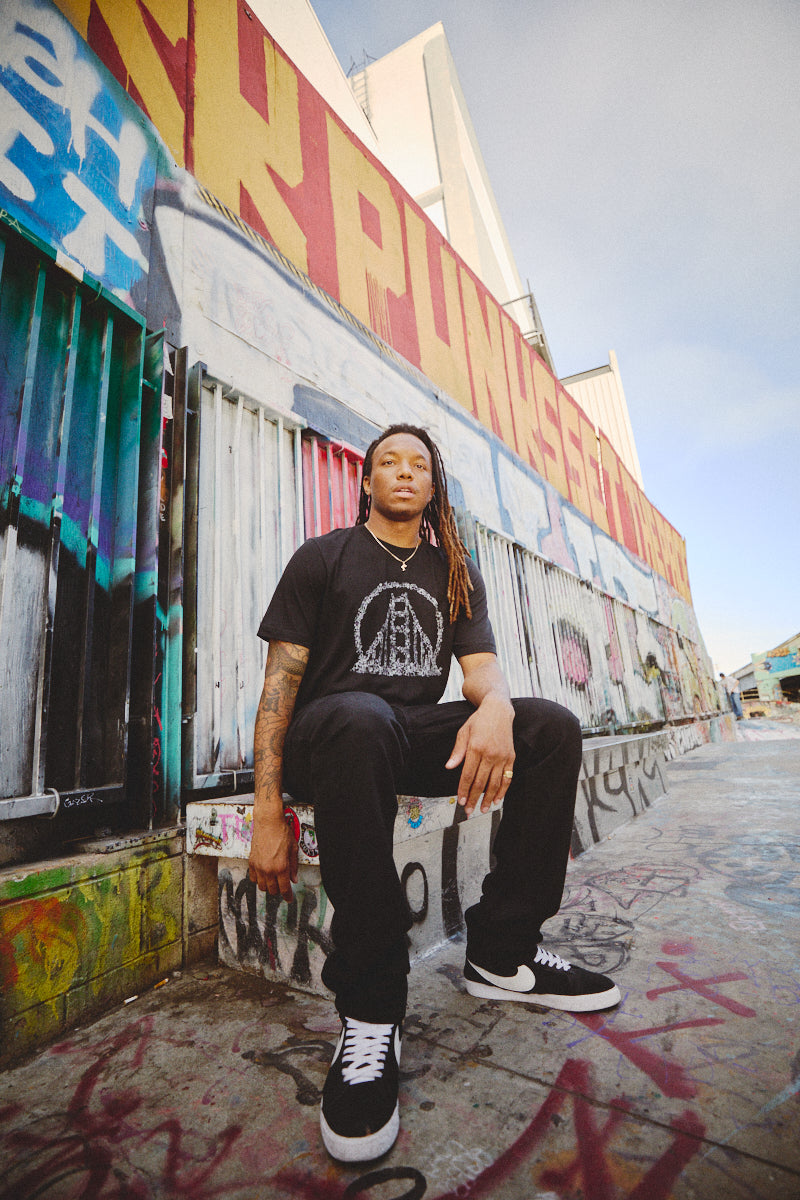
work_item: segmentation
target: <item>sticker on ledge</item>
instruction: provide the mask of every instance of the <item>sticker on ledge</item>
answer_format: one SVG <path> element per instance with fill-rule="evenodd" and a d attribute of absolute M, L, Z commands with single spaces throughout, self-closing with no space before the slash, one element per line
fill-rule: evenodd
<path fill-rule="evenodd" d="M 307 857 L 316 859 L 318 856 L 318 850 L 315 827 L 311 825 L 303 823 L 301 828 L 302 830 L 299 842 L 300 848 Z"/>
<path fill-rule="evenodd" d="M 300 823 L 296 813 L 290 806 L 284 806 L 284 816 L 291 828 L 293 836 L 296 842 L 300 840 Z"/>
<path fill-rule="evenodd" d="M 421 825 L 423 817 L 421 799 L 415 798 L 410 802 L 408 817 L 408 824 L 413 828 L 417 828 Z"/>

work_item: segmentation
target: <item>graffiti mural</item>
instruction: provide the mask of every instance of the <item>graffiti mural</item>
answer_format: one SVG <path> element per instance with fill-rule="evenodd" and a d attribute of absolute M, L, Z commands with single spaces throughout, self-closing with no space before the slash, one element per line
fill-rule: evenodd
<path fill-rule="evenodd" d="M 196 712 L 182 732 L 193 749 L 190 787 L 250 784 L 251 731 L 263 670 L 263 647 L 252 637 L 281 568 L 302 536 L 353 520 L 360 455 L 376 424 L 403 415 L 429 426 L 441 441 L 471 548 L 488 579 L 503 660 L 517 694 L 551 695 L 577 711 L 586 730 L 610 731 L 717 710 L 692 610 L 680 600 L 680 629 L 669 628 L 679 595 L 643 557 L 644 537 L 636 539 L 636 552 L 618 539 L 618 529 L 636 530 L 635 509 L 619 471 L 608 491 L 626 513 L 615 524 L 547 473 L 548 454 L 534 465 L 506 435 L 512 425 L 475 422 L 457 399 L 431 389 L 430 382 L 347 309 L 273 249 L 272 241 L 229 206 L 185 175 L 179 191 L 156 168 L 160 148 L 144 117 L 52 6 L 21 1 L 5 11 L 3 93 L 19 128 L 5 149 L 5 190 L 13 181 L 60 256 L 68 255 L 74 231 L 93 229 L 106 257 L 85 260 L 111 288 L 147 286 L 149 318 L 158 326 L 172 320 L 172 301 L 183 298 L 174 335 L 190 342 L 214 368 L 192 406 L 200 415 L 191 468 L 198 487 L 196 545 L 170 547 L 170 555 L 187 551 L 198 593 L 188 596 L 189 629 L 205 631 L 190 649 Z M 98 579 L 104 586 L 120 569 L 111 559 L 107 516 L 114 510 L 111 495 L 87 509 L 88 478 L 63 503 L 62 533 L 82 566 L 92 545 L 94 512 L 99 522 Z M 173 695 L 170 707 L 136 714 L 154 729 L 148 750 L 148 792 L 178 787 L 173 748 L 181 743 L 173 726 L 180 699 Z M 60 180 L 76 174 L 97 190 L 138 240 L 136 252 L 91 210 L 66 206 Z M 175 679 L 175 649 L 165 629 L 182 597 L 170 595 L 158 556 L 159 653 L 165 655 L 161 681 Z M 24 187 L 19 174 L 46 142 L 31 126 L 30 112 L 48 129 L 52 193 Z M 87 33 L 108 51 L 123 13 L 111 5 L 103 38 L 96 22 Z M 131 477 L 135 450 L 132 438 L 120 450 L 119 470 Z M 31 458 L 18 491 L 47 477 Z M 179 5 L 169 32 L 176 56 L 182 54 Z M 273 80 L 291 70 L 278 53 L 268 68 Z M 549 375 L 531 359 L 529 367 L 549 396 Z M 65 399 L 53 395 L 50 442 Z M 161 94 L 125 79 L 139 100 Z M 46 524 L 49 487 L 44 488 L 36 512 Z M 551 425 L 558 397 L 554 392 L 543 409 Z M 62 789 L 75 784 L 65 769 L 53 783 Z M 36 435 L 27 440 L 32 454 L 47 453 Z M 327 436 L 300 436 L 305 424 Z M 20 472 L 20 463 L 7 462 L 9 479 Z M 27 727 L 13 742 L 31 745 Z M 128 263 L 126 280 L 109 272 Z M 64 104 L 82 84 L 80 103 Z M 472 530 L 476 516 L 485 523 L 483 534 Z M 132 510 L 123 499 L 120 514 L 125 521 Z M 45 91 L 34 105 L 36 79 Z M 157 400 L 146 426 L 158 421 Z M 222 381 L 234 375 L 247 389 Z M 32 714 L 32 702 L 14 708 Z"/>
<path fill-rule="evenodd" d="M 144 302 L 147 277 L 152 196 L 160 154 L 160 143 L 134 103 L 99 70 L 93 55 L 66 20 L 47 2 L 30 0 L 25 5 L 4 4 L 0 13 L 0 206 L 61 253 L 74 274 L 85 270 L 126 303 Z"/>
<path fill-rule="evenodd" d="M 753 668 L 759 699 L 763 701 L 779 701 L 787 699 L 797 700 L 800 694 L 800 633 L 784 643 L 767 652 L 752 655 Z"/>
<path fill-rule="evenodd" d="M 167 962 L 175 965 L 181 961 L 181 901 L 183 878 L 179 846 L 174 839 L 160 848 L 105 856 L 107 861 L 82 868 L 69 864 L 41 872 L 22 872 L 17 879 L 6 877 L 0 895 L 0 1012 L 3 1034 L 0 1043 L 0 1060 L 5 1061 L 18 1050 L 24 1051 L 39 1029 L 52 1034 L 62 1031 L 69 1002 L 76 1001 L 85 1011 L 133 993 L 137 979 L 157 972 Z"/>
<path fill-rule="evenodd" d="M 219 945 L 220 961 L 231 967 L 260 974 L 322 994 L 321 970 L 330 945 L 331 907 L 320 879 L 312 808 L 289 808 L 300 845 L 300 876 L 291 903 L 258 891 L 246 873 L 252 830 L 252 801 L 196 801 L 186 806 L 190 852 L 218 858 Z M 464 929 L 463 912 L 479 899 L 482 881 L 490 866 L 492 839 L 501 815 L 500 810 L 463 820 L 452 796 L 435 799 L 400 797 L 394 835 L 394 858 L 414 923 L 409 936 L 413 955 L 426 955 Z M 607 837 L 615 828 L 650 806 L 667 791 L 662 772 L 667 744 L 666 733 L 606 744 L 586 744 L 580 776 L 571 848 L 575 856 Z M 595 929 L 584 940 L 601 944 L 609 938 Z M 610 964 L 592 964 L 607 971 Z"/>
<path fill-rule="evenodd" d="M 689 594 L 685 549 L 679 534 L 648 501 L 605 437 L 599 439 L 585 414 L 522 337 L 519 329 L 398 183 L 343 124 L 280 49 L 243 0 L 198 0 L 170 5 L 103 5 L 103 13 L 70 0 L 59 3 L 89 45 L 151 118 L 175 157 L 233 217 L 273 243 L 289 261 L 495 434 L 582 513 L 660 573 L 686 598 Z"/>

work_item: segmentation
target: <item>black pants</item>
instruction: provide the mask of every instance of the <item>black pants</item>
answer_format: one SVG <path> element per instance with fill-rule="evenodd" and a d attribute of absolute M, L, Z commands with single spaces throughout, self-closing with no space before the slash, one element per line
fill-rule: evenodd
<path fill-rule="evenodd" d="M 461 768 L 445 770 L 459 728 L 474 709 L 466 702 L 395 708 L 371 693 L 351 692 L 316 699 L 298 711 L 289 728 L 284 749 L 284 785 L 298 801 L 313 804 L 323 886 L 334 908 L 331 931 L 334 948 L 323 969 L 323 981 L 335 994 L 339 1013 L 374 1023 L 402 1020 L 407 998 L 409 908 L 393 859 L 393 830 L 398 794 L 435 797 L 455 794 Z M 513 700 L 516 762 L 494 845 L 495 867 L 485 878 L 480 902 L 465 913 L 470 951 L 495 957 L 498 947 L 514 947 L 514 954 L 530 952 L 539 941 L 541 923 L 559 910 L 569 852 L 581 751 L 580 722 L 567 709 L 546 700 L 525 698 Z"/>

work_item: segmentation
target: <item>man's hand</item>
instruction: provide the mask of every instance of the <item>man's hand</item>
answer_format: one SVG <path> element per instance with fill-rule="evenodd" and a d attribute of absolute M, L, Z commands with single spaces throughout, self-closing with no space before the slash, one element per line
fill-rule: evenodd
<path fill-rule="evenodd" d="M 514 711 L 510 701 L 499 695 L 489 694 L 459 730 L 453 751 L 445 767 L 451 769 L 463 762 L 457 793 L 458 803 L 464 807 L 468 816 L 473 812 L 482 792 L 481 812 L 485 813 L 502 800 L 511 781 L 515 756 L 512 732 Z"/>
<path fill-rule="evenodd" d="M 254 790 L 253 825 L 248 876 L 259 888 L 274 896 L 280 895 L 289 902 L 292 898 L 291 884 L 297 880 L 297 845 L 284 817 L 282 791 L 283 749 L 286 734 L 294 709 L 296 697 L 307 663 L 309 651 L 303 646 L 275 641 L 270 641 L 263 688 L 256 717 L 254 737 Z"/>
<path fill-rule="evenodd" d="M 290 825 L 282 813 L 254 818 L 248 874 L 259 889 L 273 896 L 280 895 L 287 901 L 291 901 L 293 897 L 291 884 L 297 882 L 298 848 Z"/>

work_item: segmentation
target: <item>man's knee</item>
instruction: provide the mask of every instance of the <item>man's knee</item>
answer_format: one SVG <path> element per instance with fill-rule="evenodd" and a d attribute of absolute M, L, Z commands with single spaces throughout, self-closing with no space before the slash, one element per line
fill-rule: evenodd
<path fill-rule="evenodd" d="M 559 748 L 565 753 L 580 754 L 582 743 L 582 731 L 579 719 L 573 712 L 561 705 L 548 700 L 524 697 L 512 700 L 515 711 L 514 730 L 515 743 L 545 742 L 553 748 Z"/>
<path fill-rule="evenodd" d="M 350 742 L 360 744 L 365 749 L 376 746 L 385 740 L 396 740 L 398 727 L 396 718 L 391 706 L 380 697 L 370 693 L 347 692 L 330 695 L 311 702 L 307 709 L 301 712 L 300 717 L 305 727 L 304 733 L 313 732 L 313 744 L 320 745 L 334 743 L 340 747 Z"/>

